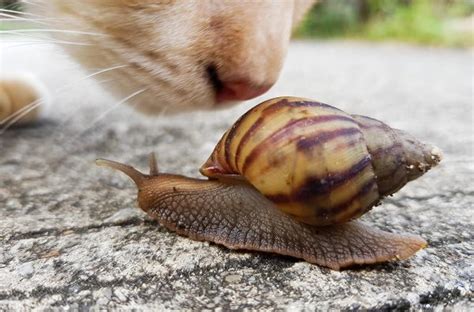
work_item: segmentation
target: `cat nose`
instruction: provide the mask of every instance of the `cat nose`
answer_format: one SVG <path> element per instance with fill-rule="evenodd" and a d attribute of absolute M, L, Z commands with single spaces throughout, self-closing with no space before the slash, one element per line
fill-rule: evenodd
<path fill-rule="evenodd" d="M 222 82 L 221 88 L 217 91 L 216 96 L 216 101 L 218 104 L 226 102 L 235 101 L 239 101 L 248 100 L 256 97 L 264 93 L 270 89 L 273 85 L 255 85 L 248 81 L 233 81 L 231 82 Z"/>

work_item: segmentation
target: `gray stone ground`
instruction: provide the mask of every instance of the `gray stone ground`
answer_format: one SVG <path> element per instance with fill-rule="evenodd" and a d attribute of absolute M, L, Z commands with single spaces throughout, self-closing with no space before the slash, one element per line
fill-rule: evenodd
<path fill-rule="evenodd" d="M 230 110 L 154 119 L 137 114 L 125 106 L 114 107 L 115 102 L 90 81 L 77 82 L 84 74 L 52 47 L 41 45 L 24 45 L 7 48 L 5 41 L 2 46 L 2 71 L 31 70 L 45 80 L 52 91 L 68 84 L 73 84 L 56 94 L 53 108 L 44 120 L 35 126 L 14 129 L 0 136 L 0 310 L 10 310 L 55 307 L 78 309 L 91 307 L 161 309 L 262 309 L 316 310 L 337 309 L 349 310 L 434 309 L 473 310 L 474 269 L 473 264 L 473 211 L 474 195 L 472 65 L 471 51 L 467 51 L 347 42 L 293 43 L 280 81 L 269 93 L 257 100 Z M 115 159 L 144 169 L 149 151 L 157 151 L 162 170 L 197 176 L 197 168 L 206 158 L 223 131 L 242 113 L 259 101 L 277 95 L 296 95 L 317 99 L 337 106 L 350 112 L 373 116 L 440 146 L 446 154 L 442 165 L 407 187 L 362 219 L 385 230 L 416 233 L 428 240 L 429 247 L 406 261 L 336 272 L 290 258 L 265 254 L 230 251 L 218 246 L 180 237 L 157 225 L 135 207 L 135 186 L 123 176 L 94 166 L 96 157 Z"/>

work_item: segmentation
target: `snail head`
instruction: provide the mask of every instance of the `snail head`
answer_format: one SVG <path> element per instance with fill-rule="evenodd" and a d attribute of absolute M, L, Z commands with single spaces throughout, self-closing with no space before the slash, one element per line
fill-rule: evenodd
<path fill-rule="evenodd" d="M 122 163 L 104 159 L 97 159 L 95 163 L 99 166 L 108 167 L 121 172 L 125 174 L 134 181 L 138 189 L 138 202 L 141 209 L 147 211 L 151 208 L 156 200 L 157 192 L 168 184 L 167 181 L 170 179 L 164 179 L 165 175 L 167 177 L 170 175 L 159 173 L 155 154 L 151 153 L 149 157 L 149 174 L 144 174 L 133 167 Z"/>

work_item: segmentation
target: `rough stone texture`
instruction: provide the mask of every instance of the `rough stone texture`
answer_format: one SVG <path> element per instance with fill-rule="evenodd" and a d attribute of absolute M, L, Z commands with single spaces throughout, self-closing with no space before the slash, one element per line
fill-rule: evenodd
<path fill-rule="evenodd" d="M 448 307 L 452 310 L 473 309 L 473 208 L 474 198 L 472 66 L 470 51 L 345 42 L 311 43 L 296 42 L 292 44 L 281 80 L 269 93 L 259 99 L 230 110 L 154 119 L 137 114 L 100 91 L 94 83 L 80 80 L 85 74 L 51 47 L 42 45 L 23 45 L 7 48 L 5 41 L 2 46 L 2 71 L 30 70 L 46 81 L 51 91 L 64 89 L 55 95 L 54 107 L 38 125 L 13 129 L 0 136 L 0 309 L 59 307 L 74 309 L 93 307 L 135 307 L 152 309 L 258 309 L 325 310 L 329 308 L 350 310 L 367 309 L 382 310 Z M 135 188 L 125 176 L 94 166 L 94 158 L 103 157 L 122 161 L 144 169 L 148 153 L 153 150 L 157 152 L 162 170 L 196 176 L 198 166 L 205 160 L 223 131 L 242 113 L 259 101 L 277 95 L 296 95 L 312 98 L 335 105 L 349 112 L 368 115 L 410 132 L 421 139 L 435 143 L 445 151 L 445 158 L 440 167 L 410 185 L 362 219 L 384 230 L 417 233 L 429 241 L 429 247 L 407 261 L 336 272 L 293 259 L 274 255 L 230 251 L 218 246 L 180 237 L 160 227 L 135 208 Z"/>

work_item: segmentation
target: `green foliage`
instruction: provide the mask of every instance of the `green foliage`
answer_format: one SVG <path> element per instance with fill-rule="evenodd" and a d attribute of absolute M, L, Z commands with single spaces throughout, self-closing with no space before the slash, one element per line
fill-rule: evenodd
<path fill-rule="evenodd" d="M 445 31 L 444 21 L 435 14 L 435 9 L 429 0 L 415 0 L 408 6 L 400 6 L 393 11 L 393 13 L 387 16 L 379 15 L 375 16 L 364 28 L 363 32 L 369 39 L 392 39 L 415 42 L 427 44 L 434 44 L 446 42 L 449 36 Z"/>
<path fill-rule="evenodd" d="M 303 22 L 298 32 L 299 35 L 313 37 L 313 36 L 320 37 L 329 37 L 338 36 L 342 34 L 348 33 L 358 25 L 358 18 L 356 12 L 349 6 L 342 1 L 334 1 L 332 2 L 327 2 L 314 6 L 308 15 L 308 17 Z"/>
<path fill-rule="evenodd" d="M 449 22 L 456 18 L 472 15 L 474 11 L 474 2 L 467 0 L 354 0 L 350 1 L 338 0 L 326 0 L 315 6 L 295 34 L 301 37 L 344 37 L 361 38 L 373 40 L 395 40 L 434 45 L 468 46 L 473 44 L 472 33 L 458 33 L 448 27 Z"/>

